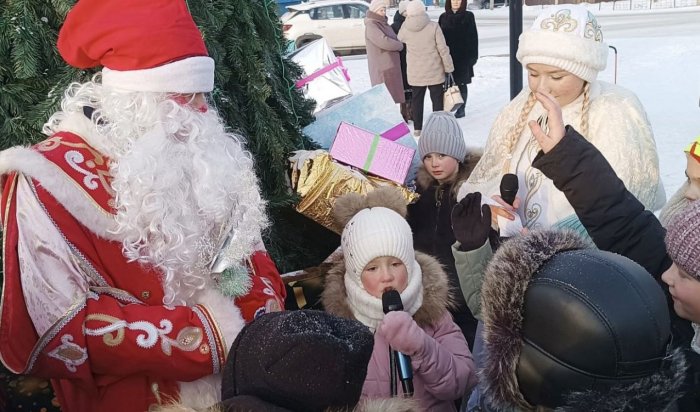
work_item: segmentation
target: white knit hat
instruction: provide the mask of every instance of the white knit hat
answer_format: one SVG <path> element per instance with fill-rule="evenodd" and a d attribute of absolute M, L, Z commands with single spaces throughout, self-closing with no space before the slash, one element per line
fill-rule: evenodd
<path fill-rule="evenodd" d="M 341 236 L 341 246 L 343 251 L 346 269 L 344 278 L 349 304 L 356 318 L 364 324 L 374 329 L 383 316 L 381 299 L 372 296 L 365 290 L 361 280 L 362 273 L 366 265 L 374 258 L 385 256 L 391 256 L 399 259 L 406 265 L 408 276 L 408 285 L 401 295 L 405 310 L 411 314 L 415 313 L 422 304 L 422 273 L 418 264 L 415 260 L 415 253 L 413 246 L 412 232 L 406 220 L 396 212 L 388 208 L 382 207 L 364 208 L 356 213 L 345 226 Z"/>
<path fill-rule="evenodd" d="M 369 6 L 369 10 L 375 13 L 379 11 L 382 8 L 386 8 L 390 5 L 389 4 L 388 0 L 372 0 Z"/>
<path fill-rule="evenodd" d="M 548 7 L 536 18 L 531 29 L 522 33 L 519 39 L 519 45 L 516 57 L 525 66 L 531 63 L 536 63 L 554 66 L 573 74 L 586 81 L 591 82 L 595 80 L 599 72 L 605 69 L 607 62 L 608 46 L 603 40 L 603 33 L 595 17 L 585 6 L 570 4 Z"/>
<path fill-rule="evenodd" d="M 419 16 L 425 14 L 427 14 L 424 3 L 420 0 L 411 0 L 406 7 L 406 11 L 407 17 L 415 16 Z"/>

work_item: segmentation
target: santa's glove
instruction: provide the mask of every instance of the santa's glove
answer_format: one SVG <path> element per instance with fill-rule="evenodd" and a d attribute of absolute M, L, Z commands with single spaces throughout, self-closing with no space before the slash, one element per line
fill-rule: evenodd
<path fill-rule="evenodd" d="M 425 345 L 426 334 L 417 324 L 409 313 L 404 311 L 393 311 L 386 314 L 380 324 L 378 325 L 376 333 L 388 342 L 392 349 L 400 352 L 408 356 L 413 356 L 422 352 Z"/>
<path fill-rule="evenodd" d="M 488 237 L 491 230 L 491 213 L 489 205 L 481 205 L 481 193 L 475 192 L 467 195 L 458 203 L 454 207 L 451 214 L 452 226 L 455 238 L 460 244 L 459 250 L 463 251 L 468 251 L 477 249 L 484 245 Z"/>

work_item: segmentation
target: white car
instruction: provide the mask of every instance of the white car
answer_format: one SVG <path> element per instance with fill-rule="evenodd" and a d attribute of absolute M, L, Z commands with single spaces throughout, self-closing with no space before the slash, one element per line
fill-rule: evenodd
<path fill-rule="evenodd" d="M 336 50 L 345 51 L 365 48 L 364 19 L 368 9 L 368 3 L 362 0 L 319 0 L 306 2 L 295 5 L 287 6 L 287 12 L 281 16 L 284 34 L 286 38 L 294 42 L 297 48 L 321 37 L 325 38 L 332 49 Z"/>

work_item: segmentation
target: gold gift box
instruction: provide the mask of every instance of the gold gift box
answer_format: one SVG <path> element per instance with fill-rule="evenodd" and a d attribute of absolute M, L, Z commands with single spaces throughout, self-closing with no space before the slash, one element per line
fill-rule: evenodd
<path fill-rule="evenodd" d="M 419 195 L 406 187 L 385 179 L 365 174 L 348 166 L 336 163 L 326 151 L 313 157 L 305 160 L 301 167 L 297 166 L 298 161 L 291 161 L 291 187 L 302 198 L 295 210 L 337 233 L 342 233 L 342 227 L 338 227 L 335 223 L 331 212 L 335 198 L 346 193 L 354 192 L 361 194 L 365 194 L 380 186 L 392 186 L 400 189 L 408 205 L 418 199 Z"/>

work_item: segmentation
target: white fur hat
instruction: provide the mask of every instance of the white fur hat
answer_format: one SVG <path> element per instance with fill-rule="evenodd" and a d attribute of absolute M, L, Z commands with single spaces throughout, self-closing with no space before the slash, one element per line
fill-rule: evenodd
<path fill-rule="evenodd" d="M 388 0 L 372 0 L 369 6 L 369 10 L 375 13 L 379 11 L 382 8 L 386 8 L 390 5 L 389 4 Z"/>
<path fill-rule="evenodd" d="M 425 4 L 420 0 L 414 0 L 410 1 L 406 7 L 406 12 L 407 16 L 418 16 L 426 14 Z"/>
<path fill-rule="evenodd" d="M 595 17 L 585 6 L 570 4 L 547 7 L 536 19 L 531 28 L 520 35 L 518 51 L 516 55 L 519 61 L 525 66 L 531 63 L 536 63 L 554 66 L 567 71 L 586 81 L 591 82 L 595 80 L 599 72 L 605 69 L 607 62 L 608 46 L 603 40 L 603 33 Z"/>

